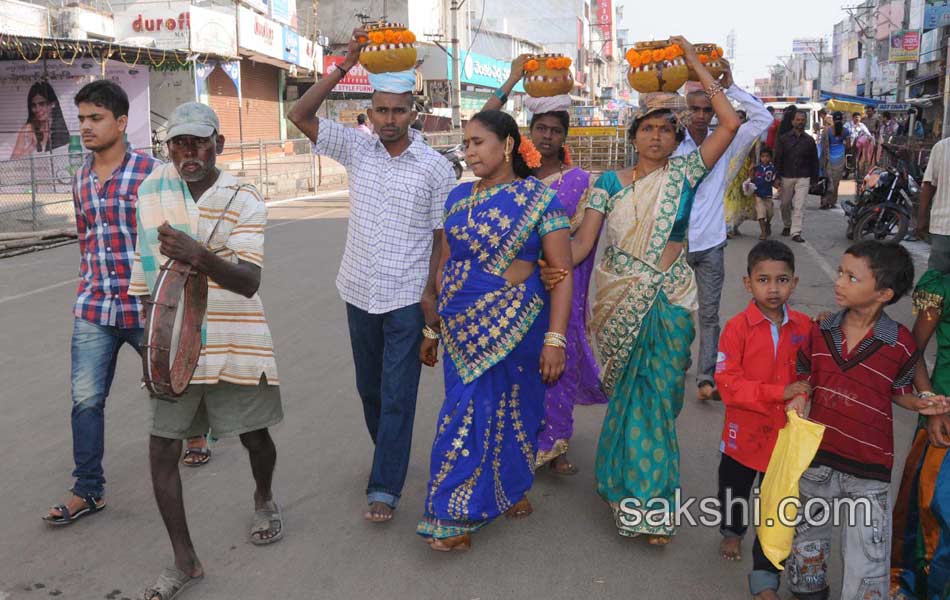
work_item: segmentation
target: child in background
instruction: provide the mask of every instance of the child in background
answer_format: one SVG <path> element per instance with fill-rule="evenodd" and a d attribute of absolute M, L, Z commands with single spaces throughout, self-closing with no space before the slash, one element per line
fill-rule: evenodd
<path fill-rule="evenodd" d="M 741 499 L 747 503 L 753 486 L 766 469 L 779 432 L 787 422 L 786 411 L 791 402 L 797 410 L 803 410 L 809 389 L 805 382 L 796 382 L 795 362 L 798 350 L 807 340 L 811 327 L 811 318 L 789 308 L 787 302 L 797 284 L 794 255 L 789 247 L 779 241 L 762 241 L 749 252 L 744 284 L 752 299 L 746 310 L 731 319 L 726 325 L 721 336 L 716 374 L 716 382 L 726 408 L 719 471 L 719 499 L 722 515 L 720 555 L 723 559 L 741 561 L 741 543 L 748 526 L 749 515 L 740 504 L 733 505 L 732 499 Z M 779 572 L 765 556 L 757 538 L 753 547 L 753 572 L 750 578 L 750 591 L 756 599 L 778 598 Z"/>
<path fill-rule="evenodd" d="M 750 178 L 756 188 L 755 193 L 756 214 L 760 227 L 761 232 L 759 237 L 760 241 L 767 239 L 771 234 L 771 222 L 774 214 L 773 189 L 775 178 L 775 168 L 772 162 L 772 151 L 764 147 L 760 152 L 758 164 L 751 169 Z"/>
<path fill-rule="evenodd" d="M 799 350 L 798 373 L 813 389 L 808 418 L 825 426 L 823 439 L 815 458 L 800 480 L 800 501 L 811 509 L 797 528 L 791 552 L 785 564 L 791 591 L 799 598 L 827 599 L 831 593 L 826 579 L 833 532 L 834 515 L 824 514 L 839 498 L 865 501 L 853 503 L 854 513 L 841 523 L 844 564 L 841 592 L 836 599 L 889 598 L 888 550 L 891 533 L 888 494 L 893 462 L 893 430 L 892 403 L 922 414 L 946 413 L 946 398 L 936 396 L 929 390 L 920 390 L 919 397 L 912 394 L 912 382 L 920 355 L 911 332 L 884 313 L 884 307 L 896 303 L 913 286 L 914 266 L 908 251 L 900 245 L 865 240 L 850 247 L 841 260 L 835 285 L 835 300 L 842 310 L 813 325 L 809 342 Z M 824 503 L 808 504 L 812 499 L 822 499 Z"/>

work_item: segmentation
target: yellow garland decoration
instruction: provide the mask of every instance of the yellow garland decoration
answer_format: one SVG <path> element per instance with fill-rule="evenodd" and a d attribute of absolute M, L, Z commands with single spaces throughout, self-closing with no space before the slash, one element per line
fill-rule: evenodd
<path fill-rule="evenodd" d="M 32 60 L 27 57 L 23 49 L 22 43 L 16 38 L 14 38 L 16 47 L 22 59 L 31 64 L 35 64 L 42 58 L 45 47 L 45 38 L 41 39 L 40 46 L 37 56 Z"/>

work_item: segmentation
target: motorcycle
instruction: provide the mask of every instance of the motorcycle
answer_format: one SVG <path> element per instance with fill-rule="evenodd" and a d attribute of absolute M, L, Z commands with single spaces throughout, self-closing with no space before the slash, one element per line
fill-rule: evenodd
<path fill-rule="evenodd" d="M 467 167 L 464 156 L 464 150 L 461 144 L 453 146 L 438 149 L 436 150 L 452 164 L 457 180 L 461 178 L 463 172 Z"/>
<path fill-rule="evenodd" d="M 841 204 L 848 219 L 847 238 L 851 240 L 874 240 L 897 243 L 906 237 L 910 224 L 914 203 L 913 199 L 919 192 L 919 185 L 908 172 L 906 161 L 898 157 L 897 166 L 885 167 L 875 167 L 865 176 L 863 189 L 854 202 L 846 201 Z M 897 157 L 894 151 L 884 146 L 885 150 Z"/>

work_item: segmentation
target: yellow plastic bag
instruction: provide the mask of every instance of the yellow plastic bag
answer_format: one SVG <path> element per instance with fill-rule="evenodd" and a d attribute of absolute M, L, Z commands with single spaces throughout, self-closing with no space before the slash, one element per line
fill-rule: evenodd
<path fill-rule="evenodd" d="M 782 500 L 789 498 L 799 498 L 799 480 L 812 461 L 819 447 L 825 429 L 823 425 L 800 418 L 794 411 L 788 411 L 788 424 L 780 431 L 760 489 L 760 518 L 756 529 L 758 538 L 765 555 L 779 570 L 783 569 L 780 563 L 786 559 L 791 551 L 795 530 L 791 525 L 797 517 L 797 505 Z M 779 519 L 780 504 L 784 511 L 784 519 Z"/>

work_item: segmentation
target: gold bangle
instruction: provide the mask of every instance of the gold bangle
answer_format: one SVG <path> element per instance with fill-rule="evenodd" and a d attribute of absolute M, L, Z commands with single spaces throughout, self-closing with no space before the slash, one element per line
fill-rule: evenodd
<path fill-rule="evenodd" d="M 708 100 L 712 101 L 713 98 L 718 95 L 724 93 L 724 89 L 718 82 L 714 81 L 709 87 L 708 89 L 705 89 L 705 94 Z"/>
<path fill-rule="evenodd" d="M 543 345 L 549 347 L 557 348 L 562 349 L 566 349 L 566 344 L 558 341 L 550 340 L 545 340 Z"/>
<path fill-rule="evenodd" d="M 428 325 L 425 325 L 422 331 L 424 337 L 431 340 L 439 340 L 441 337 L 440 333 Z"/>

